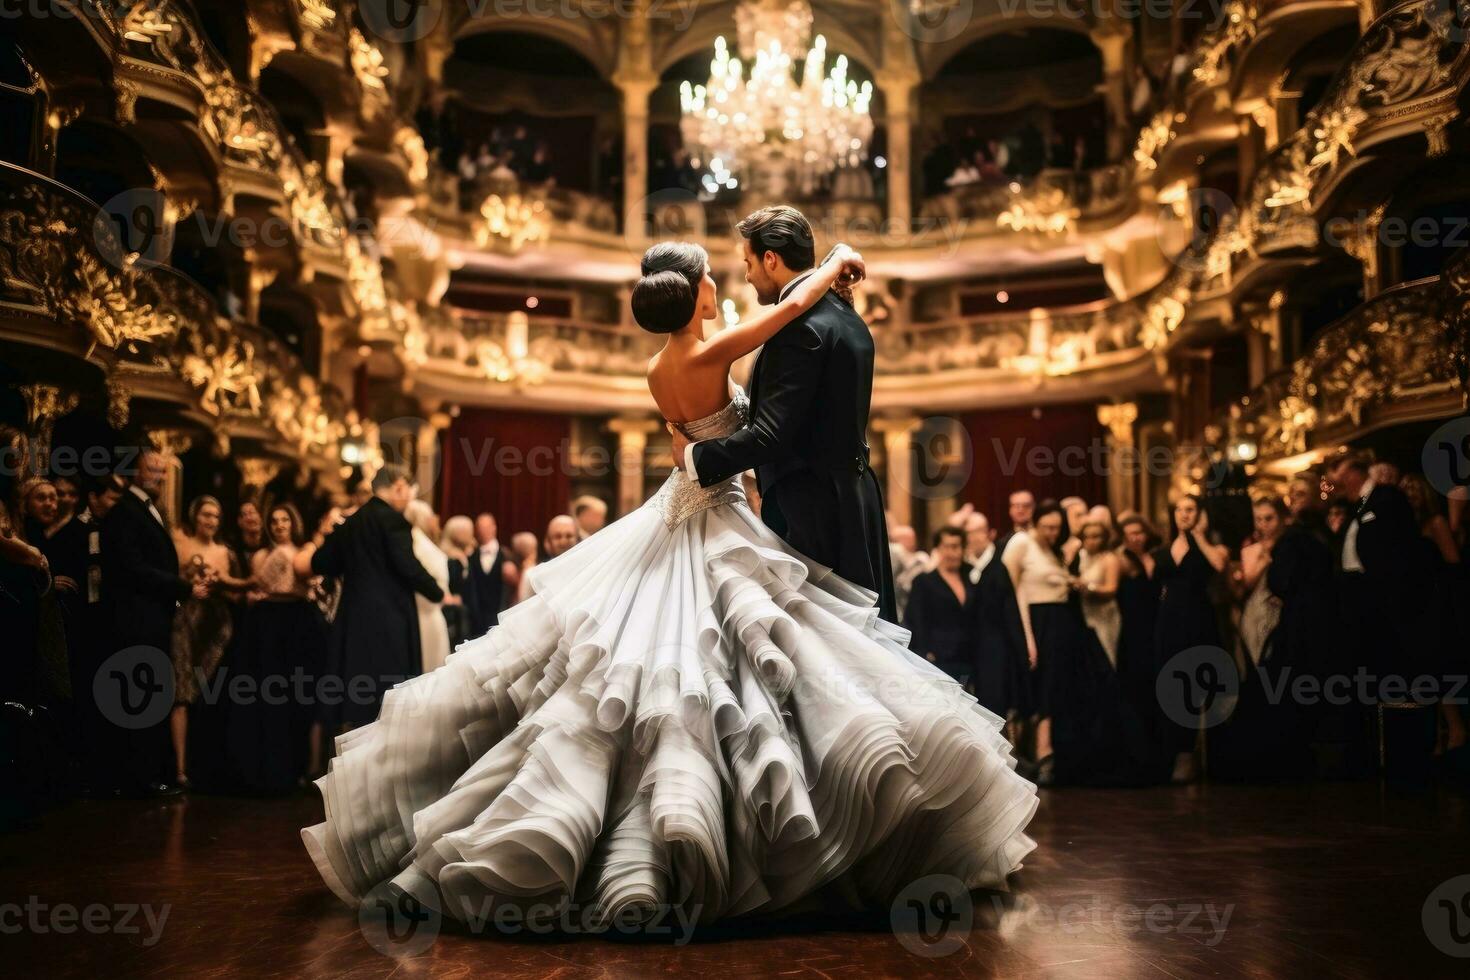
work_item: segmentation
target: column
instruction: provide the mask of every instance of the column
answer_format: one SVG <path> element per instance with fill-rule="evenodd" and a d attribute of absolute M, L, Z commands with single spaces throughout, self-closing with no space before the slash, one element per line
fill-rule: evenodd
<path fill-rule="evenodd" d="M 622 207 L 624 236 L 636 242 L 644 238 L 646 223 L 645 215 L 648 173 L 648 98 L 656 84 L 656 79 L 650 78 L 631 79 L 614 77 L 622 93 L 623 111 L 623 198 Z"/>
<path fill-rule="evenodd" d="M 39 472 L 44 472 L 50 465 L 51 440 L 56 421 L 76 408 L 79 402 L 79 394 L 49 384 L 38 383 L 19 386 L 17 390 L 26 404 L 28 416 L 29 453 Z"/>
<path fill-rule="evenodd" d="M 1137 403 L 1100 404 L 1096 411 L 1099 422 L 1108 428 L 1108 501 L 1114 515 L 1137 507 L 1137 494 L 1134 476 L 1138 469 L 1133 428 L 1138 416 Z"/>
<path fill-rule="evenodd" d="M 660 420 L 643 416 L 613 418 L 608 424 L 608 429 L 618 435 L 618 447 L 616 461 L 618 484 L 617 514 L 621 515 L 629 513 L 643 503 L 646 460 L 648 437 L 662 428 Z"/>
<path fill-rule="evenodd" d="M 624 148 L 623 201 L 623 232 L 626 239 L 636 235 L 635 242 L 643 239 L 645 224 L 643 213 L 647 194 L 648 160 L 648 97 L 659 82 L 652 68 L 651 45 L 647 0 L 631 0 L 631 15 L 623 23 L 617 69 L 611 78 L 622 94 Z"/>
<path fill-rule="evenodd" d="M 1090 34 L 1101 56 L 1104 80 L 1103 84 L 1104 100 L 1108 115 L 1107 126 L 1107 154 L 1110 161 L 1119 160 L 1123 154 L 1125 140 L 1130 134 L 1126 132 L 1129 115 L 1127 100 L 1127 48 L 1130 36 L 1126 28 L 1107 27 Z M 1114 19 L 1108 23 L 1120 23 Z"/>
<path fill-rule="evenodd" d="M 896 525 L 913 525 L 913 500 L 911 468 L 913 462 L 911 434 L 918 429 L 922 420 L 914 415 L 875 418 L 872 423 L 873 429 L 881 435 L 884 449 L 886 478 L 885 483 L 885 504 Z"/>
<path fill-rule="evenodd" d="M 166 480 L 158 502 L 158 506 L 171 526 L 177 527 L 182 511 L 182 462 L 180 457 L 193 446 L 193 437 L 186 431 L 174 429 L 159 429 L 148 432 L 148 438 L 154 447 L 165 459 L 168 469 Z"/>
<path fill-rule="evenodd" d="M 1363 219 L 1354 221 L 1345 233 L 1339 232 L 1343 249 L 1360 262 L 1363 272 L 1363 296 L 1366 301 L 1382 291 L 1384 284 L 1380 259 L 1379 232 L 1386 210 L 1386 204 L 1381 204 Z M 1334 225 L 1329 221 L 1329 228 Z"/>
<path fill-rule="evenodd" d="M 884 96 L 886 116 L 887 154 L 887 220 L 894 231 L 906 234 L 911 230 L 913 181 L 912 174 L 912 121 L 911 107 L 912 97 L 919 80 L 917 73 L 904 73 L 880 76 L 878 85 Z"/>

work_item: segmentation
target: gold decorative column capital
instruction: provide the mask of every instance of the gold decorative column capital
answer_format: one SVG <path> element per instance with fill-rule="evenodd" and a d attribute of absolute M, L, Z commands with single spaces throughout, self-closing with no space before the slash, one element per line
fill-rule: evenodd
<path fill-rule="evenodd" d="M 1097 417 L 1099 422 L 1106 427 L 1115 443 L 1121 446 L 1131 446 L 1134 441 L 1133 428 L 1139 417 L 1138 405 L 1133 402 L 1097 405 Z"/>
<path fill-rule="evenodd" d="M 245 458 L 238 461 L 244 487 L 260 490 L 278 475 L 282 469 L 282 465 L 280 461 L 267 458 Z"/>
<path fill-rule="evenodd" d="M 188 451 L 194 444 L 194 437 L 188 432 L 181 429 L 155 429 L 148 432 L 148 440 L 152 447 L 167 459 L 176 460 Z"/>
<path fill-rule="evenodd" d="M 663 428 L 660 419 L 645 416 L 623 416 L 610 419 L 606 427 L 618 436 L 618 445 L 615 468 L 618 479 L 618 511 L 622 514 L 629 513 L 643 502 L 647 447 L 649 436 Z"/>

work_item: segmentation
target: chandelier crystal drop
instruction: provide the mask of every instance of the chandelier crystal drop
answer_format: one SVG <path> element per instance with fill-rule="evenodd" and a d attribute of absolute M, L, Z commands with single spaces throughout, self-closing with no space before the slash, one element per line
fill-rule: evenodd
<path fill-rule="evenodd" d="M 805 184 L 844 166 L 855 166 L 863 160 L 874 128 L 869 110 L 873 84 L 848 78 L 848 58 L 839 54 L 827 71 L 827 41 L 822 34 L 812 39 L 813 13 L 807 0 L 742 0 L 735 12 L 739 57 L 732 56 L 724 36 L 717 38 L 706 84 L 681 83 L 681 135 L 697 166 L 709 166 L 704 183 L 708 191 L 737 186 L 735 175 L 756 156 L 775 154 L 794 165 Z"/>

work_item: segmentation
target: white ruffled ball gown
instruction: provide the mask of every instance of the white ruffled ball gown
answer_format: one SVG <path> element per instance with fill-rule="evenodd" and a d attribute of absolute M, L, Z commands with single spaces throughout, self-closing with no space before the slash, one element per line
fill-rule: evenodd
<path fill-rule="evenodd" d="M 907 632 L 878 618 L 875 595 L 794 552 L 749 509 L 738 477 L 704 490 L 677 471 L 646 504 L 529 574 L 533 595 L 502 614 L 497 628 L 460 646 L 443 666 L 388 691 L 377 722 L 340 736 L 330 772 L 319 781 L 326 821 L 302 830 L 307 848 L 329 888 L 353 906 L 378 887 L 400 888 L 442 914 L 468 921 L 488 903 L 575 900 L 625 920 L 677 906 L 693 921 L 778 910 L 830 883 L 861 902 L 882 903 L 920 876 L 948 873 L 972 888 L 1002 888 L 1035 844 L 1024 832 L 1037 807 L 1036 787 L 1018 775 L 998 718 L 906 646 Z M 739 389 L 726 409 L 684 427 L 696 440 L 726 435 L 743 424 L 749 404 Z"/>

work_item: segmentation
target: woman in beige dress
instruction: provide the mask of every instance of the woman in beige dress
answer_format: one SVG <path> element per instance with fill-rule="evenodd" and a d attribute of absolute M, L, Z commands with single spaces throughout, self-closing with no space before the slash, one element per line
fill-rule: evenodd
<path fill-rule="evenodd" d="M 170 716 L 170 729 L 176 762 L 176 782 L 181 787 L 188 788 L 187 746 L 189 707 L 197 701 L 202 685 L 213 679 L 233 635 L 232 600 L 251 586 L 251 581 L 244 577 L 233 549 L 218 539 L 223 510 L 217 498 L 206 495 L 194 499 L 187 512 L 187 533 L 175 531 L 175 544 L 183 577 L 193 583 L 204 582 L 210 587 L 206 598 L 190 597 L 181 604 L 173 623 L 174 706 Z"/>

